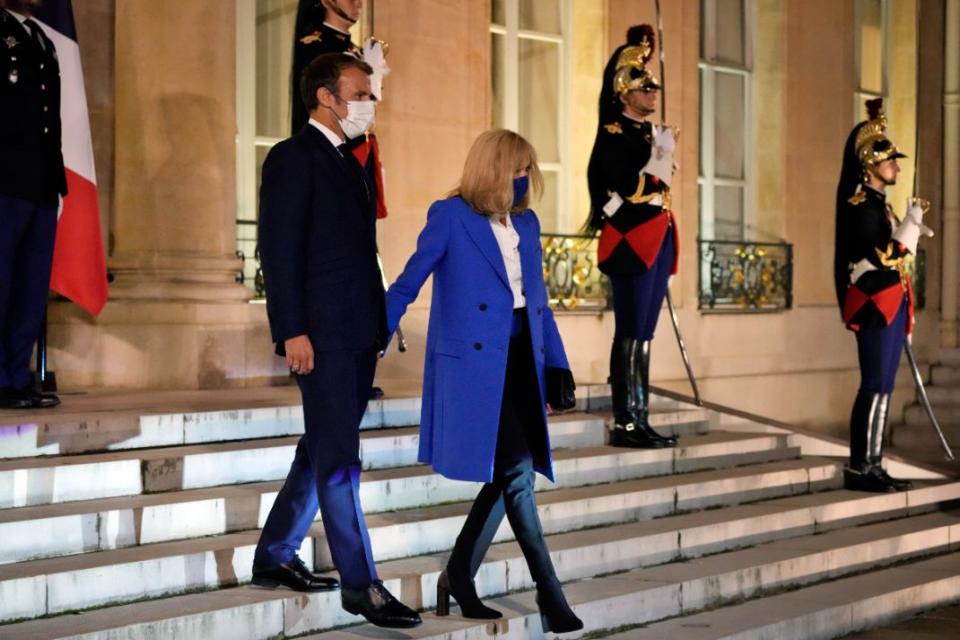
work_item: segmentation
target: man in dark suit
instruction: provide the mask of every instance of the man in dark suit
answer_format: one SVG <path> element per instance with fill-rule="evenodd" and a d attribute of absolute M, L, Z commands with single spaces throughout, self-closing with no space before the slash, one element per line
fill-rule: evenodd
<path fill-rule="evenodd" d="M 395 599 L 378 579 L 359 499 L 359 428 L 374 377 L 377 355 L 386 343 L 384 292 L 376 258 L 375 199 L 364 171 L 344 145 L 345 139 L 361 135 L 372 124 L 374 109 L 369 80 L 370 67 L 353 56 L 338 53 L 319 56 L 304 70 L 300 92 L 311 119 L 300 132 L 274 146 L 263 165 L 260 201 L 259 241 L 271 330 L 278 354 L 284 356 L 302 392 L 305 427 L 291 469 L 266 521 L 254 558 L 253 583 L 271 588 L 281 584 L 302 592 L 338 588 L 335 580 L 314 576 L 296 555 L 319 510 L 333 560 L 343 584 L 341 595 L 344 609 L 385 627 L 413 627 L 421 622 L 419 615 Z"/>
<path fill-rule="evenodd" d="M 39 393 L 34 387 L 29 365 L 34 343 L 40 332 L 49 286 L 60 196 L 67 191 L 61 140 L 59 67 L 54 44 L 30 17 L 39 0 L 0 0 L 0 408 L 35 408 L 55 406 L 60 401 L 55 395 Z"/>

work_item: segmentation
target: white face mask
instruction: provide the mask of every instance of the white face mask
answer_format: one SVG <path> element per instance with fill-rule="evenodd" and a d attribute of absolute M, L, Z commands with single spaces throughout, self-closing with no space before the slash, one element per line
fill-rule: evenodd
<path fill-rule="evenodd" d="M 348 112 L 346 118 L 338 120 L 343 132 L 347 139 L 353 139 L 362 135 L 370 129 L 374 123 L 376 102 L 370 100 L 364 101 L 347 101 L 347 108 Z"/>

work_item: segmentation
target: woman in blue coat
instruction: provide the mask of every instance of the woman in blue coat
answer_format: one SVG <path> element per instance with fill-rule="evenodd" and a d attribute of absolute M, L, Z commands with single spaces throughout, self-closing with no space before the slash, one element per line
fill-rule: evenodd
<path fill-rule="evenodd" d="M 481 604 L 473 584 L 474 575 L 505 513 L 534 578 L 544 629 L 559 632 L 581 629 L 582 623 L 567 605 L 546 547 L 534 498 L 534 470 L 554 480 L 544 401 L 546 376 L 572 381 L 563 345 L 548 303 L 543 279 L 539 221 L 528 207 L 528 185 L 542 192 L 542 180 L 533 147 L 517 133 L 499 129 L 483 133 L 470 148 L 459 185 L 447 199 L 432 204 L 415 252 L 387 294 L 388 330 L 394 331 L 408 305 L 415 300 L 428 275 L 434 278 L 425 359 L 419 458 L 447 478 L 484 482 L 438 583 L 438 615 L 447 615 L 450 594 L 456 599 L 465 618 L 498 618 L 502 614 Z"/>

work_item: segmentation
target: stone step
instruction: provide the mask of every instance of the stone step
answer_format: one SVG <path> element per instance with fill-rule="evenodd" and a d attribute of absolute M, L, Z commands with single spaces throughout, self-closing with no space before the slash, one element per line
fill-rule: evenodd
<path fill-rule="evenodd" d="M 227 533 L 262 527 L 281 482 L 271 482 L 10 509 L 0 512 L 0 564 L 11 562 Z M 678 510 L 729 504 L 834 487 L 841 481 L 838 461 L 819 459 L 785 461 L 732 469 L 651 478 L 546 492 L 541 500 L 551 532 L 624 521 L 641 512 L 660 516 Z M 473 499 L 478 485 L 446 480 L 423 467 L 368 472 L 361 484 L 361 500 L 367 513 L 396 508 L 401 501 L 429 503 Z M 382 558 L 404 557 L 443 549 L 449 527 L 457 525 L 467 506 L 454 504 L 430 508 L 436 523 L 424 522 L 422 510 L 412 509 L 370 516 L 384 531 L 377 554 Z M 558 461 L 558 477 L 569 467 L 576 471 L 582 462 L 573 457 Z M 600 448 L 591 453 L 620 464 L 612 449 Z M 623 455 L 631 457 L 649 455 L 645 450 L 626 450 Z M 625 474 L 614 465 L 606 471 L 617 476 Z M 639 463 L 636 468 L 641 475 L 646 465 Z M 592 477 L 602 477 L 596 469 Z"/>
<path fill-rule="evenodd" d="M 678 617 L 638 628 L 602 636 L 614 640 L 745 640 L 759 638 L 775 638 L 779 640 L 828 640 L 911 617 L 923 611 L 960 602 L 960 555 L 956 551 L 940 556 L 754 600 L 719 610 Z M 955 630 L 944 629 L 943 639 L 956 637 Z"/>
<path fill-rule="evenodd" d="M 947 407 L 960 407 L 960 387 L 938 386 L 933 385 L 926 388 L 927 394 L 932 406 L 936 408 Z"/>
<path fill-rule="evenodd" d="M 76 455 L 0 460 L 0 509 L 72 501 L 281 479 L 286 476 L 299 436 L 283 437 Z M 366 470 L 415 464 L 419 442 L 419 428 L 409 427 L 371 430 L 361 432 L 361 456 Z M 604 417 L 592 414 L 572 413 L 549 417 L 552 444 L 559 448 L 600 447 L 605 442 Z M 707 413 L 702 410 L 665 410 L 652 413 L 652 422 L 665 432 L 683 436 L 704 432 L 707 427 Z"/>
<path fill-rule="evenodd" d="M 303 433 L 302 410 L 297 387 L 268 387 L 264 388 L 192 391 L 107 392 L 75 395 L 63 394 L 63 403 L 56 408 L 21 412 L 0 409 L 0 459 L 170 446 L 297 435 Z M 400 427 L 418 425 L 420 414 L 419 388 L 406 384 L 405 393 L 383 398 L 370 401 L 360 428 Z M 603 411 L 610 407 L 609 385 L 580 384 L 577 389 L 578 410 Z M 657 411 L 698 408 L 652 393 L 651 408 Z"/>
<path fill-rule="evenodd" d="M 933 386 L 956 387 L 960 386 L 960 367 L 934 366 L 931 371 L 931 382 Z"/>
<path fill-rule="evenodd" d="M 934 406 L 935 414 L 942 427 L 960 427 L 960 406 Z M 919 427 L 929 429 L 929 420 L 923 407 L 919 404 L 913 404 L 906 408 L 904 414 L 904 420 L 907 425 L 911 427 Z"/>
<path fill-rule="evenodd" d="M 566 584 L 565 593 L 587 628 L 571 637 L 661 619 L 723 604 L 784 587 L 796 587 L 816 581 L 840 578 L 853 572 L 932 553 L 946 553 L 957 548 L 958 522 L 956 513 L 937 513 L 905 520 L 782 541 L 769 545 Z M 340 610 L 338 593 L 301 594 L 244 587 L 170 598 L 11 625 L 3 628 L 6 638 L 126 638 L 187 637 L 255 639 L 292 636 L 357 622 L 357 618 Z M 490 633 L 505 637 L 542 637 L 534 596 L 529 590 L 487 601 L 505 613 L 504 619 L 491 625 L 455 616 L 440 618 L 428 613 L 423 626 L 400 633 L 380 630 L 365 625 L 308 636 L 315 639 L 372 637 L 417 638 L 478 638 Z M 384 578 L 388 587 L 410 603 L 417 585 L 405 578 Z M 909 565 L 944 578 L 943 557 L 954 560 L 956 553 Z M 690 638 L 680 633 L 672 638 Z"/>
<path fill-rule="evenodd" d="M 926 483 L 907 493 L 871 496 L 843 490 L 814 494 L 807 503 L 772 501 L 665 517 L 647 521 L 551 535 L 548 542 L 561 579 L 571 580 L 717 552 L 773 540 L 922 513 L 960 500 L 960 483 Z M 259 532 L 255 530 L 226 535 L 4 565 L 0 567 L 0 621 L 39 616 L 202 589 L 231 586 L 249 581 L 254 549 Z M 415 576 L 420 588 L 407 599 L 421 608 L 433 608 L 437 577 L 446 560 L 446 548 L 442 553 L 384 562 L 379 565 L 380 574 L 386 578 L 402 578 L 408 587 Z M 522 587 L 516 581 L 526 573 L 517 545 L 505 541 L 493 547 L 477 576 L 477 588 L 482 595 L 499 594 Z M 306 541 L 300 555 L 309 564 L 313 555 L 312 539 Z M 496 539 L 509 540 L 513 535 L 504 523 Z M 320 569 L 331 570 L 330 563 L 319 562 Z M 322 536 L 322 527 L 316 527 L 316 535 Z"/>
<path fill-rule="evenodd" d="M 899 622 L 895 622 L 888 625 L 851 635 L 845 640 L 943 640 L 946 631 L 960 628 L 960 605 L 955 605 L 935 609 Z"/>
<path fill-rule="evenodd" d="M 941 365 L 956 367 L 960 367 L 960 348 L 943 348 L 939 350 L 938 356 L 938 360 Z"/>

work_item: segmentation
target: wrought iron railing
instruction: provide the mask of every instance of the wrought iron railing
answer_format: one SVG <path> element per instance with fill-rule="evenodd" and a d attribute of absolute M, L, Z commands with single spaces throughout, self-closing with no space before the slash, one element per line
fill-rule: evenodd
<path fill-rule="evenodd" d="M 905 260 L 905 266 L 908 274 L 912 282 L 914 294 L 914 302 L 916 310 L 925 308 L 926 296 L 926 251 L 922 248 L 917 250 L 916 256 L 912 258 L 908 256 Z"/>
<path fill-rule="evenodd" d="M 612 308 L 612 296 L 608 278 L 597 269 L 596 250 L 596 238 L 588 235 L 542 234 L 541 239 L 543 250 L 543 268 L 549 303 L 557 311 L 602 311 Z"/>
<path fill-rule="evenodd" d="M 723 312 L 750 313 L 783 311 L 792 307 L 792 245 L 788 243 L 770 243 L 699 239 L 699 308 L 705 312 Z"/>
<path fill-rule="evenodd" d="M 254 289 L 256 298 L 263 298 L 265 294 L 263 278 L 257 242 L 257 225 L 255 220 L 237 220 L 237 243 L 236 256 L 242 260 L 242 267 L 237 276 L 237 282 L 249 286 Z"/>

